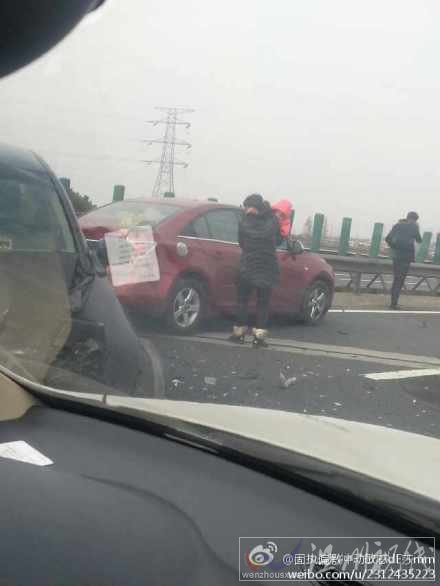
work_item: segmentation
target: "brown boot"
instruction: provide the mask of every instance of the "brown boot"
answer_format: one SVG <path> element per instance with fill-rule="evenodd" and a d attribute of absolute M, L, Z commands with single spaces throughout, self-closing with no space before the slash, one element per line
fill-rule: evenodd
<path fill-rule="evenodd" d="M 268 333 L 268 331 L 263 329 L 254 328 L 253 330 L 254 338 L 252 342 L 252 346 L 255 348 L 267 348 L 268 344 L 266 340 Z"/>
<path fill-rule="evenodd" d="M 244 344 L 245 342 L 245 338 L 246 328 L 241 326 L 235 326 L 234 325 L 232 334 L 229 337 L 229 341 L 240 344 Z"/>

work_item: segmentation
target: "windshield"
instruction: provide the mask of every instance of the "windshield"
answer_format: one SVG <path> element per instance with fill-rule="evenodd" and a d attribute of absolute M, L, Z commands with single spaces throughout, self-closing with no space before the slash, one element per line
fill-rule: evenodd
<path fill-rule="evenodd" d="M 1 80 L 2 144 L 0 148 L 0 372 L 33 388 L 69 393 L 73 400 L 97 400 L 99 404 L 195 421 L 312 455 L 404 487 L 432 495 L 438 474 L 435 467 L 423 475 L 414 471 L 420 452 L 432 458 L 440 436 L 440 300 L 440 224 L 437 213 L 440 184 L 438 165 L 438 98 L 440 82 L 435 56 L 440 48 L 437 26 L 438 4 L 429 0 L 423 3 L 277 0 L 276 4 L 255 0 L 214 3 L 201 0 L 157 2 L 111 0 L 102 5 L 42 59 Z"/>
<path fill-rule="evenodd" d="M 181 209 L 178 206 L 170 205 L 147 203 L 143 201 L 127 201 L 105 206 L 97 210 L 90 212 L 81 218 L 81 224 L 83 228 L 94 227 L 98 226 L 116 229 L 147 225 L 155 226 L 167 218 L 173 215 Z"/>

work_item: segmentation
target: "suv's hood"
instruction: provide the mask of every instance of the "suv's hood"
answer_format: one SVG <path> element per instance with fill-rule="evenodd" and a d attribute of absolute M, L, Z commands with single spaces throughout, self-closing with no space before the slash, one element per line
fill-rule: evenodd
<path fill-rule="evenodd" d="M 327 417 L 248 407 L 114 396 L 107 396 L 106 403 L 112 407 L 126 407 L 166 416 L 236 434 L 319 459 L 374 478 L 431 498 L 440 501 L 440 489 L 434 473 L 440 463 L 440 441 L 426 436 L 368 424 Z M 86 398 L 84 394 L 78 393 L 78 397 Z"/>

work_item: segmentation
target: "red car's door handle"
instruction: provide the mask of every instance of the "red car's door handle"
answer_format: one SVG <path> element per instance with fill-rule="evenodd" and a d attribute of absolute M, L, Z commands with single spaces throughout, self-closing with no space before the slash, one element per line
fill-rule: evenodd
<path fill-rule="evenodd" d="M 216 251 L 214 254 L 214 256 L 219 258 L 223 257 L 223 253 L 219 251 Z"/>

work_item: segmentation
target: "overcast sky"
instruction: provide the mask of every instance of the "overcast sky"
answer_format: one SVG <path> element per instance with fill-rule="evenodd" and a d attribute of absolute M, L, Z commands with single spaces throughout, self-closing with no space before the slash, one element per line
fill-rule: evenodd
<path fill-rule="evenodd" d="M 194 144 L 191 153 L 180 156 L 191 164 L 186 170 L 175 170 L 176 194 L 186 197 L 219 196 L 224 202 L 239 203 L 249 192 L 258 191 L 272 201 L 282 197 L 291 198 L 298 211 L 298 228 L 309 213 L 325 212 L 334 231 L 339 231 L 342 216 L 353 216 L 353 234 L 367 235 L 374 221 L 383 221 L 388 225 L 412 208 L 420 212 L 422 228 L 440 232 L 440 143 L 440 3 L 436 0 L 221 0 L 108 0 L 104 9 L 93 15 L 44 58 L 0 82 L 1 140 L 40 151 L 58 175 L 70 177 L 74 188 L 91 196 L 99 205 L 110 201 L 114 183 L 126 184 L 128 196 L 150 195 L 158 168 L 144 166 L 139 160 L 160 156 L 160 147 L 147 147 L 140 142 L 143 138 L 160 137 L 161 127 L 152 128 L 145 122 L 156 117 L 155 106 L 189 105 L 197 110 L 186 118 L 193 123 L 188 133 L 180 128 L 180 137 Z"/>

